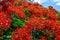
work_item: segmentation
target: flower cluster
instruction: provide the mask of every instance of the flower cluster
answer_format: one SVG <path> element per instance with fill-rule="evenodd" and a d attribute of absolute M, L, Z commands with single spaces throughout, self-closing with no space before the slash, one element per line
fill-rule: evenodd
<path fill-rule="evenodd" d="M 41 5 L 37 3 L 28 2 L 25 0 L 3 0 L 1 1 L 0 2 L 0 40 L 60 40 L 60 12 L 59 12 L 56 10 L 51 6 L 50 6 L 47 8 L 46 8 Z"/>

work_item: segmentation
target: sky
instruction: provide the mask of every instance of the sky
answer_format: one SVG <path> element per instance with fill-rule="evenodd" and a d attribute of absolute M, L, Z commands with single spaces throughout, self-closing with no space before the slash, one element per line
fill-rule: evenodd
<path fill-rule="evenodd" d="M 47 7 L 49 6 L 53 6 L 56 10 L 60 11 L 60 0 L 35 0 L 32 2 L 37 2 L 45 7 L 49 8 Z M 33 0 L 31 0 L 31 1 L 32 1 Z"/>

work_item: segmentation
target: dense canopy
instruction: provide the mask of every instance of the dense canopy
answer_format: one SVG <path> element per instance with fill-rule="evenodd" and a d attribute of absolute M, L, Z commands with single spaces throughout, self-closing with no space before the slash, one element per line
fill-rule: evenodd
<path fill-rule="evenodd" d="M 50 6 L 47 8 L 46 8 L 41 5 L 37 3 L 28 2 L 25 0 L 1 0 L 0 3 L 0 40 L 60 40 L 60 12 L 55 9 L 51 6 Z"/>

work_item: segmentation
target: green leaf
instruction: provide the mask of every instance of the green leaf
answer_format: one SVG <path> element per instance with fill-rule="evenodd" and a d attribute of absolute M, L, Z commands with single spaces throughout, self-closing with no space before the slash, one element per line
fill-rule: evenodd
<path fill-rule="evenodd" d="M 41 31 L 35 29 L 35 31 L 34 29 L 31 35 L 31 38 L 35 39 L 33 40 L 38 40 L 38 37 L 41 36 L 45 36 L 45 33 Z"/>
<path fill-rule="evenodd" d="M 4 31 L 4 35 L 2 36 L 2 40 L 7 40 L 11 39 L 12 35 L 12 31 L 15 29 L 11 27 L 9 29 Z"/>
<path fill-rule="evenodd" d="M 18 6 L 18 2 L 17 2 L 13 5 Z"/>
<path fill-rule="evenodd" d="M 40 34 L 40 32 L 36 30 L 35 29 L 32 33 L 32 37 L 35 38 L 33 37 L 37 38 L 38 38 L 38 37 Z"/>
<path fill-rule="evenodd" d="M 48 36 L 48 40 L 55 40 L 53 38 L 49 37 Z"/>
<path fill-rule="evenodd" d="M 56 16 L 60 17 L 60 12 L 59 12 L 55 14 L 57 15 Z"/>
<path fill-rule="evenodd" d="M 8 36 L 9 34 L 10 36 L 13 30 L 12 28 L 9 29 L 4 31 L 4 35 Z"/>
<path fill-rule="evenodd" d="M 12 25 L 11 23 L 12 27 L 16 27 L 14 28 L 19 27 L 23 27 L 25 23 L 25 21 L 24 20 L 19 18 L 18 16 L 14 14 L 14 16 L 12 20 Z"/>
<path fill-rule="evenodd" d="M 30 17 L 31 14 L 28 9 L 24 9 L 24 11 L 27 17 Z"/>
<path fill-rule="evenodd" d="M 54 40 L 54 34 L 55 36 L 54 32 L 51 32 L 51 36 L 46 39 L 50 40 Z"/>
<path fill-rule="evenodd" d="M 58 20 L 57 21 L 60 25 L 60 20 Z"/>

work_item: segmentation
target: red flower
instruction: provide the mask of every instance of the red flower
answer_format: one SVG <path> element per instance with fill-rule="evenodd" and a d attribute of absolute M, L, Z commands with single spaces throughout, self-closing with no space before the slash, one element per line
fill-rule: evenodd
<path fill-rule="evenodd" d="M 18 6 L 19 7 L 16 7 L 15 11 L 20 18 L 24 18 L 25 17 L 25 13 L 24 13 L 22 8 Z"/>
<path fill-rule="evenodd" d="M 1 13 L 0 24 L 0 28 L 6 28 L 6 29 L 10 28 L 11 20 L 3 13 Z"/>
<path fill-rule="evenodd" d="M 50 37 L 51 36 L 51 32 L 46 32 L 46 35 Z"/>
<path fill-rule="evenodd" d="M 56 35 L 55 40 L 60 40 L 60 35 Z"/>
<path fill-rule="evenodd" d="M 47 40 L 47 38 L 46 37 L 42 37 L 41 40 Z"/>
<path fill-rule="evenodd" d="M 27 30 L 23 28 L 18 28 L 15 30 L 16 31 L 12 33 L 12 40 L 31 40 L 30 35 L 31 34 L 28 34 Z"/>

